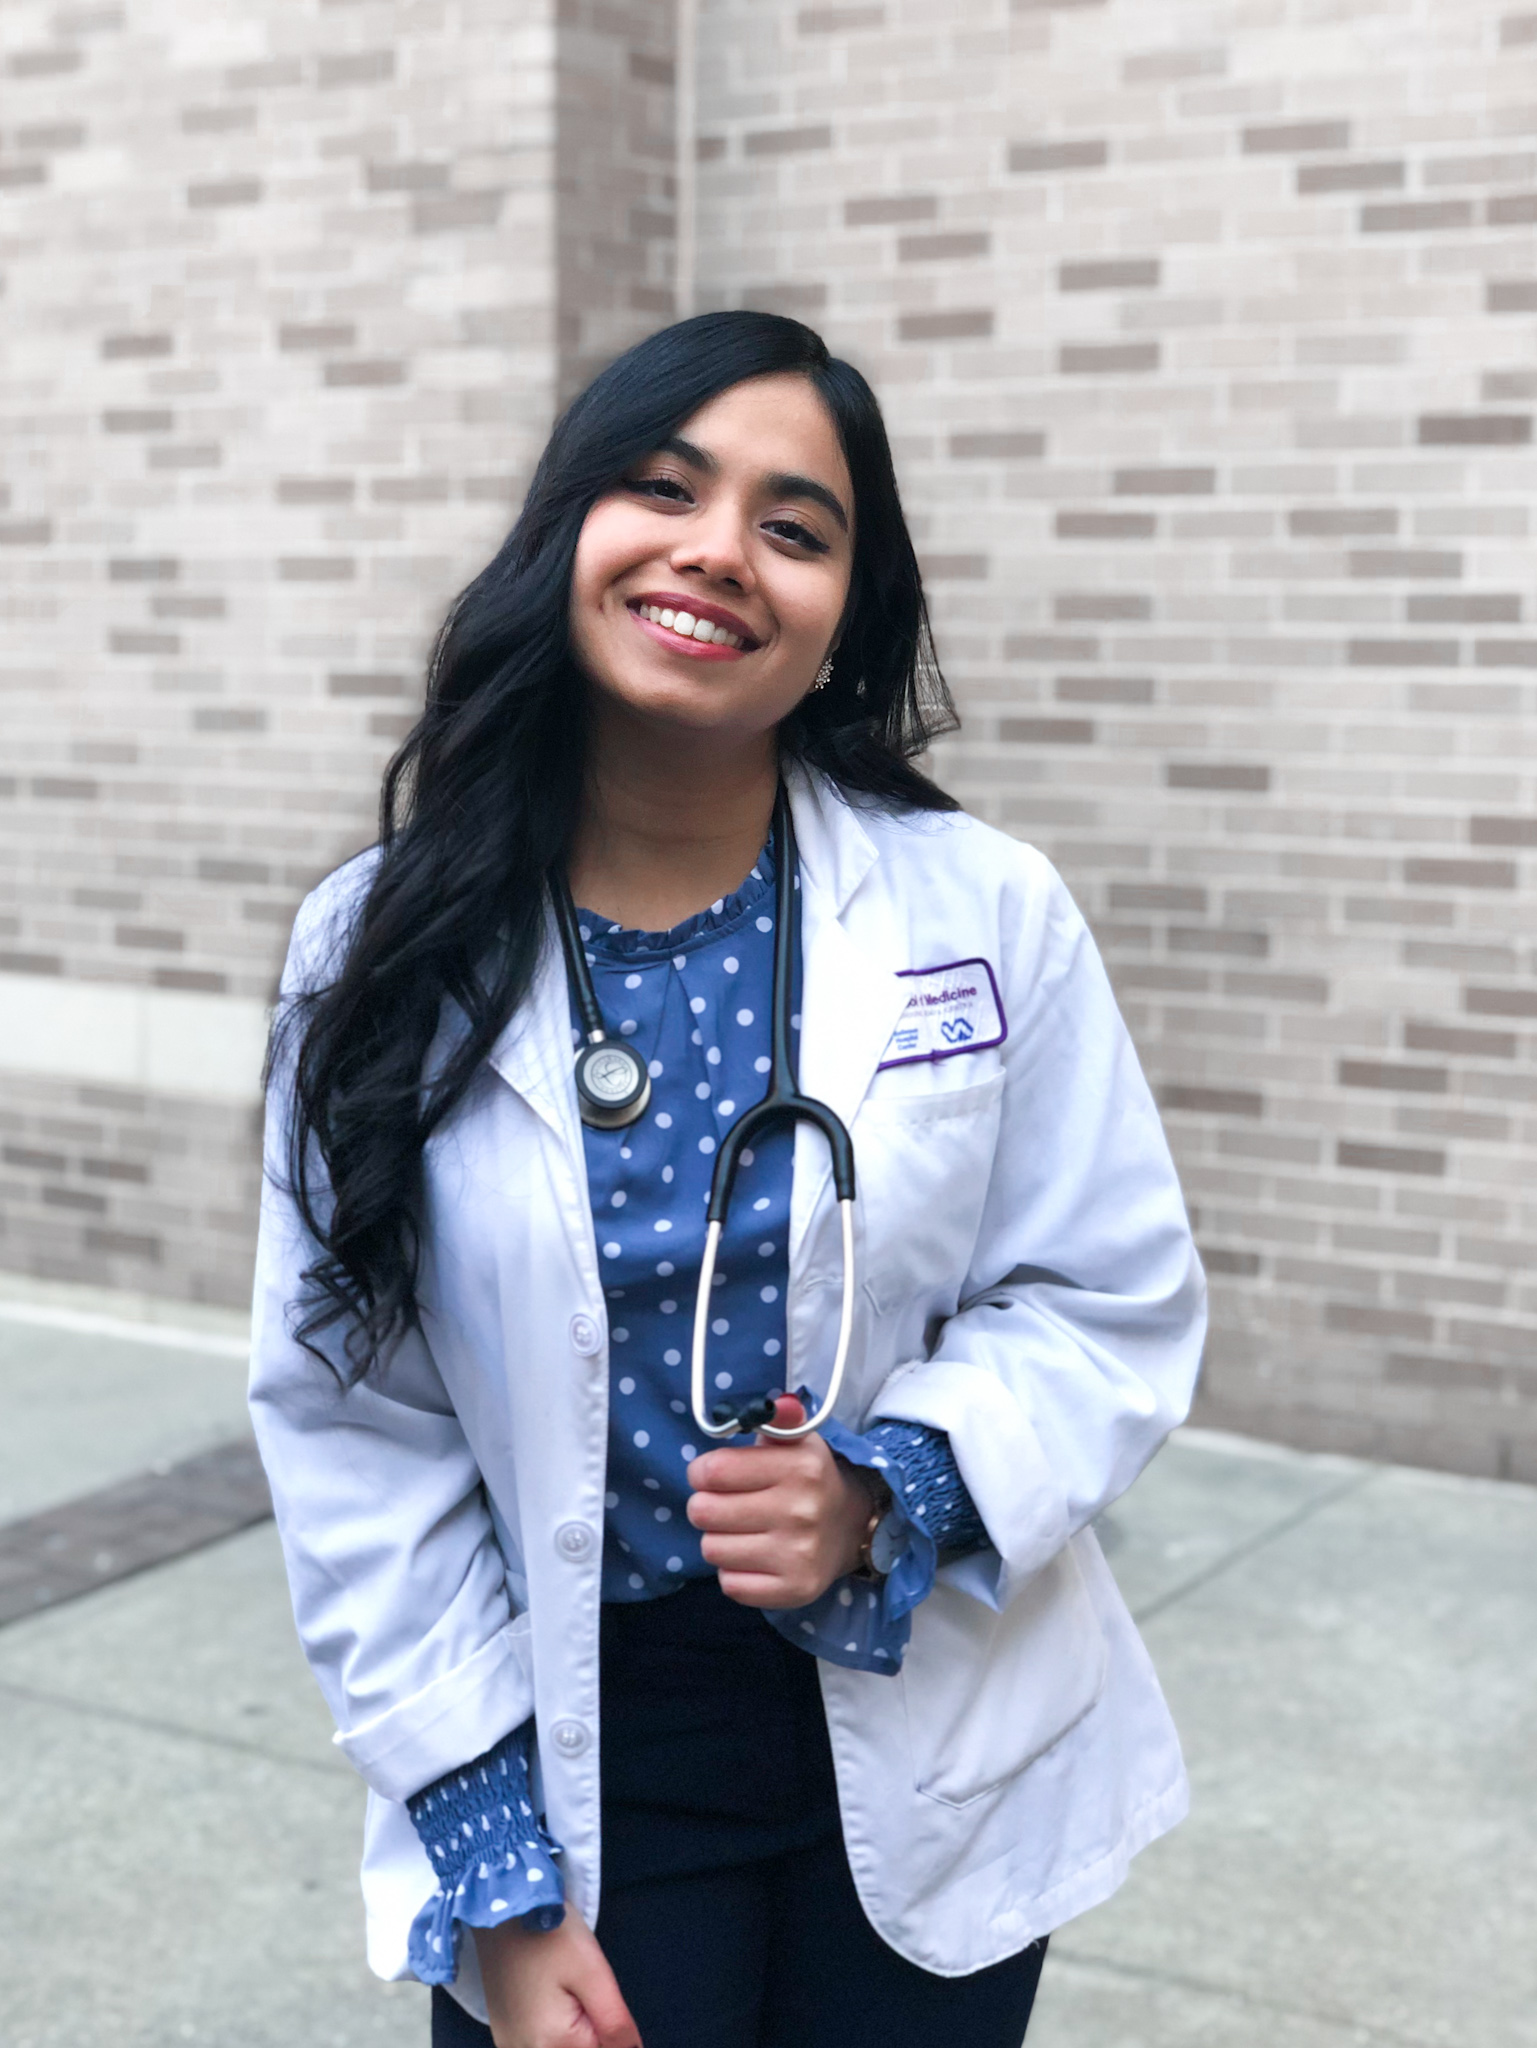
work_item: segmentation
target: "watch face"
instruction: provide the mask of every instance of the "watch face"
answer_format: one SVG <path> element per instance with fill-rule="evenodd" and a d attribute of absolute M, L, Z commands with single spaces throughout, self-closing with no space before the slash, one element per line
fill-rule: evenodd
<path fill-rule="evenodd" d="M 894 1515 L 887 1513 L 878 1524 L 870 1540 L 869 1554 L 872 1568 L 883 1576 L 889 1573 L 900 1556 L 905 1546 L 896 1531 Z"/>

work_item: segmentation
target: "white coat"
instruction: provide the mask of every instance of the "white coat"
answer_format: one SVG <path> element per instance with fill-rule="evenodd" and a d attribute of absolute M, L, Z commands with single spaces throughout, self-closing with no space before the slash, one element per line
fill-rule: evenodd
<path fill-rule="evenodd" d="M 857 1152 L 859 1311 L 839 1415 L 856 1430 L 886 1416 L 945 1429 L 992 1546 L 940 1571 L 895 1678 L 819 1665 L 848 1855 L 868 1918 L 891 1947 L 934 1973 L 965 1974 L 1009 1955 L 1112 1893 L 1137 1850 L 1179 1821 L 1188 1799 L 1179 1745 L 1156 1678 L 1089 1525 L 1130 1484 L 1188 1408 L 1204 1333 L 1204 1283 L 1159 1120 L 1084 921 L 1043 856 L 962 814 L 889 815 L 847 802 L 823 779 L 796 772 L 791 791 L 803 882 L 802 1084 L 850 1124 Z M 371 1965 L 385 1977 L 405 1976 L 407 1928 L 435 1886 L 402 1800 L 535 1714 L 543 1794 L 573 1906 L 594 1921 L 600 1889 L 598 1627 L 609 1382 L 605 1302 L 585 1179 L 563 964 L 552 938 L 533 986 L 463 1104 L 428 1146 L 422 1332 L 404 1342 L 382 1381 L 344 1395 L 287 1333 L 309 1244 L 268 1173 L 255 1284 L 252 1402 L 305 1649 L 337 1723 L 336 1740 L 370 1787 L 363 1874 Z M 786 1381 L 825 1386 L 837 1323 L 841 1251 L 824 1143 L 803 1126 L 794 1153 Z M 993 964 L 1008 1025 L 1001 1046 L 918 1064 L 880 1065 L 909 993 L 899 973 L 969 958 Z M 323 980 L 370 869 L 360 860 L 321 885 L 300 910 L 284 982 L 289 991 Z M 284 1158 L 284 1105 L 276 1088 L 269 1114 L 269 1167 Z M 456 1993 L 483 2015 L 469 1941 Z"/>

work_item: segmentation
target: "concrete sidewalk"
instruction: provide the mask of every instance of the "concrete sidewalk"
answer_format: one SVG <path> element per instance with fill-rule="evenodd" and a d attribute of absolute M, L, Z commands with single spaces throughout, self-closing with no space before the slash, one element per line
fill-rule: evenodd
<path fill-rule="evenodd" d="M 1104 1522 L 1106 1550 L 1141 1620 L 1185 1739 L 1195 1787 L 1192 1819 L 1139 1860 L 1120 1895 L 1055 1937 L 1029 2048 L 1537 2048 L 1537 1492 L 1293 1453 L 1186 1432 Z M 330 1747 L 328 1720 L 295 1646 L 270 1524 L 0 1630 L 0 2048 L 168 2048 L 426 2048 L 425 1995 L 415 1986 L 379 1986 L 363 1967 L 355 1868 L 362 1788 Z M 244 1425 L 234 1327 L 203 1319 L 215 1356 L 146 1329 L 129 1337 L 81 1318 L 26 1323 L 0 1301 L 0 1519 L 11 1519 L 214 1444 Z"/>

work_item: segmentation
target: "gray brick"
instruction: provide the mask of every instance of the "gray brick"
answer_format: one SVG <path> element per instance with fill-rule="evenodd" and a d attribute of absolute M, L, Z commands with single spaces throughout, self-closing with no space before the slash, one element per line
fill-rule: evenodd
<path fill-rule="evenodd" d="M 323 380 L 328 387 L 375 387 L 400 385 L 407 381 L 407 365 L 402 361 L 375 360 L 371 361 L 333 362 L 324 365 Z"/>
<path fill-rule="evenodd" d="M 1421 416 L 1417 431 L 1419 444 L 1429 446 L 1526 446 L 1532 441 L 1532 416 L 1528 414 L 1443 414 Z"/>
<path fill-rule="evenodd" d="M 901 236 L 898 241 L 898 259 L 903 262 L 921 262 L 945 260 L 974 260 L 987 256 L 991 247 L 991 234 L 984 232 L 957 231 L 946 233 Z"/>
<path fill-rule="evenodd" d="M 1166 1082 L 1158 1092 L 1159 1105 L 1164 1111 L 1209 1114 L 1257 1119 L 1264 1115 L 1264 1098 L 1259 1092 Z"/>
<path fill-rule="evenodd" d="M 316 81 L 322 90 L 374 83 L 391 78 L 395 69 L 395 56 L 391 50 L 381 49 L 376 51 L 353 52 L 320 57 L 316 72 Z"/>
<path fill-rule="evenodd" d="M 501 217 L 505 194 L 492 188 L 451 194 L 440 198 L 423 198 L 414 202 L 412 211 L 413 231 L 421 235 L 447 233 L 459 230 L 495 227 Z"/>
<path fill-rule="evenodd" d="M 280 580 L 292 582 L 321 582 L 350 581 L 356 576 L 356 562 L 350 557 L 306 557 L 280 557 L 277 566 Z"/>
<path fill-rule="evenodd" d="M 1414 857 L 1405 861 L 1405 880 L 1408 884 L 1485 889 L 1514 889 L 1517 883 L 1516 865 L 1513 861 L 1450 859 L 1430 857 Z"/>
<path fill-rule="evenodd" d="M 1244 154 L 1290 154 L 1319 151 L 1341 151 L 1350 147 L 1350 124 L 1347 120 L 1329 119 L 1257 125 L 1245 129 L 1241 138 Z"/>
<path fill-rule="evenodd" d="M 1362 1141 L 1339 1140 L 1336 1147 L 1336 1163 L 1343 1168 L 1385 1173 L 1436 1176 L 1444 1175 L 1446 1164 L 1445 1153 L 1435 1150 L 1391 1146 Z"/>
<path fill-rule="evenodd" d="M 1537 193 L 1525 192 L 1491 198 L 1486 205 L 1486 218 L 1490 226 L 1526 225 L 1537 221 Z"/>
<path fill-rule="evenodd" d="M 878 28 L 884 24 L 886 17 L 885 7 L 877 5 L 817 6 L 802 10 L 796 20 L 801 33 L 807 35 L 834 35 Z"/>
<path fill-rule="evenodd" d="M 1341 192 L 1401 189 L 1405 182 L 1405 166 L 1402 161 L 1379 160 L 1331 164 L 1302 164 L 1297 169 L 1297 191 L 1303 196 Z"/>
<path fill-rule="evenodd" d="M 1537 312 L 1537 278 L 1501 279 L 1490 279 L 1486 286 L 1486 308 L 1491 313 L 1526 313 Z"/>
<path fill-rule="evenodd" d="M 1216 490 L 1216 470 L 1205 467 L 1136 467 L 1116 470 L 1113 481 L 1114 494 L 1121 496 L 1177 496 L 1210 495 Z"/>
<path fill-rule="evenodd" d="M 1087 374 L 1094 375 L 1154 372 L 1160 367 L 1161 351 L 1157 342 L 1118 342 L 1102 344 L 1066 344 L 1059 350 L 1059 369 L 1065 374 Z"/>
<path fill-rule="evenodd" d="M 828 288 L 825 282 L 784 280 L 748 287 L 743 294 L 743 303 L 748 309 L 775 312 L 801 318 L 820 312 L 827 304 Z"/>
<path fill-rule="evenodd" d="M 1521 597 L 1514 593 L 1469 593 L 1454 594 L 1432 593 L 1412 593 L 1407 600 L 1406 617 L 1410 623 L 1519 623 L 1522 615 Z"/>
<path fill-rule="evenodd" d="M 1426 549 L 1356 549 L 1347 555 L 1350 576 L 1363 579 L 1458 578 L 1463 572 L 1463 557 L 1458 551 Z"/>
<path fill-rule="evenodd" d="M 330 695 L 337 697 L 393 697 L 407 694 L 413 686 L 405 675 L 394 672 L 333 672 L 328 675 L 327 686 Z"/>
<path fill-rule="evenodd" d="M 1351 639 L 1347 647 L 1347 660 L 1356 667 L 1420 668 L 1457 666 L 1460 658 L 1458 644 L 1454 641 L 1411 639 L 1401 640 Z"/>
<path fill-rule="evenodd" d="M 1407 1050 L 1458 1054 L 1480 1058 L 1515 1059 L 1517 1051 L 1517 1041 L 1514 1033 L 1485 1031 L 1462 1027 L 1444 1026 L 1408 1020 L 1404 1028 L 1404 1043 Z"/>
<path fill-rule="evenodd" d="M 1398 512 L 1392 507 L 1324 507 L 1320 508 L 1296 508 L 1288 514 L 1288 529 L 1295 537 L 1360 537 L 1395 534 L 1398 528 Z"/>
<path fill-rule="evenodd" d="M 798 154 L 830 150 L 832 146 L 832 130 L 828 124 L 815 124 L 806 126 L 749 131 L 743 137 L 744 154 L 749 158 Z"/>
<path fill-rule="evenodd" d="M 845 200 L 843 211 L 845 224 L 851 226 L 904 224 L 935 219 L 937 212 L 937 198 L 931 194 L 901 195 L 876 195 Z"/>
<path fill-rule="evenodd" d="M 1059 676 L 1055 683 L 1054 695 L 1059 702 L 1145 705 L 1154 701 L 1154 685 L 1151 677 L 1132 677 L 1093 674 L 1076 676 Z"/>
<path fill-rule="evenodd" d="M 1055 514 L 1055 532 L 1059 538 L 1098 541 L 1123 541 L 1152 539 L 1157 531 L 1157 520 L 1153 514 L 1097 512 L 1060 510 Z"/>
<path fill-rule="evenodd" d="M 957 432 L 950 435 L 949 452 L 953 458 L 964 460 L 990 459 L 1005 460 L 1038 460 L 1046 453 L 1046 436 L 1041 431 L 1024 430 L 996 432 Z"/>
<path fill-rule="evenodd" d="M 1035 174 L 1102 168 L 1109 160 L 1108 143 L 1102 139 L 1067 139 L 1050 142 L 1016 143 L 1009 148 L 1008 167 L 1014 173 Z"/>
<path fill-rule="evenodd" d="M 1065 262 L 1059 266 L 1058 276 L 1059 288 L 1065 292 L 1093 292 L 1106 290 L 1151 289 L 1160 285 L 1161 264 L 1158 258 L 1116 258 Z"/>
<path fill-rule="evenodd" d="M 1515 816 L 1482 815 L 1472 817 L 1469 822 L 1469 834 L 1472 844 L 1529 847 L 1537 847 L 1537 815 Z"/>
<path fill-rule="evenodd" d="M 158 582 L 175 580 L 180 574 L 180 563 L 176 557 L 110 558 L 107 565 L 109 580 L 116 582 Z"/>
<path fill-rule="evenodd" d="M 1340 1060 L 1337 1067 L 1338 1080 L 1342 1087 L 1426 1094 L 1446 1094 L 1450 1082 L 1447 1069 L 1387 1062 L 1358 1060 Z"/>
<path fill-rule="evenodd" d="M 904 341 L 932 341 L 982 339 L 992 335 L 995 315 L 991 309 L 969 308 L 946 311 L 906 315 L 898 319 L 898 337 Z"/>
<path fill-rule="evenodd" d="M 243 176 L 196 183 L 188 186 L 186 191 L 187 205 L 194 209 L 209 209 L 246 206 L 259 203 L 263 193 L 262 181 L 256 177 Z"/>
<path fill-rule="evenodd" d="M 1360 217 L 1361 230 L 1368 234 L 1441 232 L 1472 226 L 1474 215 L 1472 203 L 1464 200 L 1437 200 L 1433 201 L 1410 201 L 1363 206 Z"/>
<path fill-rule="evenodd" d="M 167 357 L 174 351 L 171 334 L 158 332 L 154 333 L 117 333 L 104 335 L 99 345 L 102 357 L 107 360 L 138 359 Z"/>
<path fill-rule="evenodd" d="M 999 723 L 999 737 L 1005 744 L 1038 745 L 1089 745 L 1095 740 L 1096 730 L 1093 720 L 1041 717 L 1002 718 Z"/>
<path fill-rule="evenodd" d="M 1172 789 L 1254 793 L 1266 793 L 1271 787 L 1271 771 L 1267 766 L 1243 763 L 1187 762 L 1168 764 L 1165 771 L 1166 785 Z"/>
<path fill-rule="evenodd" d="M 324 322 L 320 323 L 284 323 L 278 330 L 278 344 L 281 351 L 320 351 L 348 348 L 356 343 L 356 328 L 352 322 Z"/>
<path fill-rule="evenodd" d="M 923 573 L 927 579 L 933 581 L 984 581 L 989 573 L 989 558 L 984 554 L 977 554 L 927 555 L 920 557 Z"/>
<path fill-rule="evenodd" d="M 1537 640 L 1480 640 L 1475 643 L 1475 665 L 1487 668 L 1537 668 Z"/>
<path fill-rule="evenodd" d="M 444 162 L 369 162 L 365 175 L 366 189 L 376 193 L 413 193 L 442 191 L 448 187 L 451 173 L 450 166 Z"/>
<path fill-rule="evenodd" d="M 164 433 L 173 430 L 173 415 L 169 409 L 153 408 L 109 408 L 102 414 L 103 426 L 108 433 Z"/>
<path fill-rule="evenodd" d="M 1061 592 L 1053 600 L 1053 615 L 1059 621 L 1142 621 L 1153 617 L 1152 598 L 1142 593 L 1104 591 Z"/>

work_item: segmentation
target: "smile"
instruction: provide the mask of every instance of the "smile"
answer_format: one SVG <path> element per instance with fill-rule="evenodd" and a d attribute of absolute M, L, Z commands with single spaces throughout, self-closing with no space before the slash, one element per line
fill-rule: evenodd
<path fill-rule="evenodd" d="M 697 601 L 678 600 L 674 603 L 647 599 L 631 601 L 628 608 L 635 619 L 652 630 L 652 637 L 680 652 L 726 658 L 752 651 L 759 644 L 747 631 L 743 622 L 716 606 Z"/>

